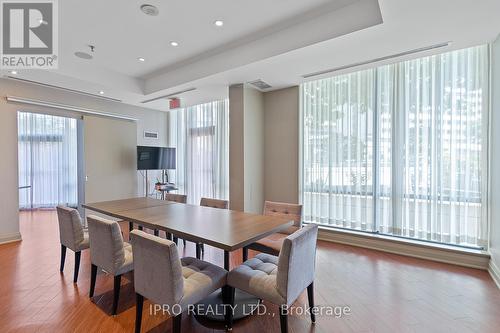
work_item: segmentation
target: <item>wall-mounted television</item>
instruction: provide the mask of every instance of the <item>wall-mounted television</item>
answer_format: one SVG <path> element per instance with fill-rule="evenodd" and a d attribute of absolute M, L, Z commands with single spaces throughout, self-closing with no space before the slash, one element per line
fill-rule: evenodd
<path fill-rule="evenodd" d="M 164 147 L 137 146 L 137 170 L 162 170 L 175 169 L 176 165 L 175 148 Z"/>

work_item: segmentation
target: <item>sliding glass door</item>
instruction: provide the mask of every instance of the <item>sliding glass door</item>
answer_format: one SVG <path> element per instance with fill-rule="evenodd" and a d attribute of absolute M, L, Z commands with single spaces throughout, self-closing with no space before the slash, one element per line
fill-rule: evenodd
<path fill-rule="evenodd" d="M 18 145 L 19 197 L 20 209 L 51 208 L 61 204 L 77 207 L 78 201 L 78 152 L 77 143 L 78 139 L 76 119 L 70 118 L 24 112 L 18 112 Z"/>
<path fill-rule="evenodd" d="M 487 162 L 488 72 L 488 46 L 480 46 L 389 65 L 303 84 L 301 88 L 303 123 L 303 188 L 304 220 L 339 227 L 458 245 L 480 247 L 485 246 L 487 237 L 486 195 L 485 182 Z"/>

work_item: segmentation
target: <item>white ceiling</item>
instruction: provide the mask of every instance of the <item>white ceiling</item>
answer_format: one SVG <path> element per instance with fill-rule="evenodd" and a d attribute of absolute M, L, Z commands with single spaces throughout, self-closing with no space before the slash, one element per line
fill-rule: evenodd
<path fill-rule="evenodd" d="M 454 42 L 447 48 L 454 49 L 492 41 L 500 31 L 500 0 L 471 1 L 467 0 L 370 0 L 255 0 L 251 1 L 231 0 L 219 0 L 147 1 L 159 8 L 160 14 L 155 17 L 147 16 L 138 9 L 144 1 L 98 0 L 59 0 L 60 32 L 60 68 L 56 71 L 19 71 L 19 77 L 92 93 L 103 90 L 106 96 L 120 99 L 127 103 L 162 110 L 168 110 L 166 99 L 144 104 L 141 101 L 193 87 L 197 90 L 180 95 L 184 105 L 225 97 L 230 84 L 262 79 L 276 89 L 304 82 L 302 75 L 309 73 L 359 62 L 448 41 Z M 74 51 L 85 51 L 88 43 L 96 46 L 93 60 L 87 61 L 74 57 Z M 224 27 L 214 27 L 213 22 L 218 19 L 224 20 Z M 178 47 L 169 46 L 172 39 L 180 43 Z M 137 57 L 144 57 L 146 62 L 138 62 Z"/>

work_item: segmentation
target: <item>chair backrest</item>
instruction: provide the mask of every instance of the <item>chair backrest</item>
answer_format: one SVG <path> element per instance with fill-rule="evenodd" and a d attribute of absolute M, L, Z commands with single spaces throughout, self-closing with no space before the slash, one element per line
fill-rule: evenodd
<path fill-rule="evenodd" d="M 79 212 L 75 209 L 63 206 L 57 206 L 57 211 L 61 244 L 75 251 L 79 251 L 78 246 L 82 243 L 84 239 L 84 235 L 82 221 Z"/>
<path fill-rule="evenodd" d="M 165 200 L 180 203 L 184 203 L 184 205 L 187 201 L 187 195 L 180 194 L 166 193 L 165 196 Z"/>
<path fill-rule="evenodd" d="M 287 230 L 283 231 L 283 233 L 291 234 L 296 231 L 302 226 L 302 205 L 298 204 L 281 203 L 279 202 L 265 201 L 264 208 L 264 215 L 271 216 L 276 216 L 282 218 L 286 218 L 294 222 L 294 228 L 290 228 Z"/>
<path fill-rule="evenodd" d="M 211 207 L 213 208 L 228 209 L 229 203 L 227 200 L 214 199 L 208 198 L 204 198 L 203 196 L 200 201 L 200 206 Z"/>
<path fill-rule="evenodd" d="M 279 293 L 287 299 L 288 305 L 294 302 L 306 287 L 310 285 L 314 280 L 315 270 L 316 246 L 318 229 L 317 225 L 310 224 L 285 238 L 279 256 L 277 278 L 277 288 Z"/>
<path fill-rule="evenodd" d="M 124 242 L 118 222 L 109 220 L 96 216 L 87 216 L 90 246 L 91 259 L 91 263 L 113 274 L 124 264 L 125 260 Z"/>
<path fill-rule="evenodd" d="M 131 241 L 133 250 L 134 270 L 134 286 L 136 292 L 157 304 L 164 304 L 172 306 L 180 301 L 183 295 L 183 281 L 182 268 L 178 253 L 177 248 L 174 242 L 154 236 L 138 230 L 131 231 Z"/>

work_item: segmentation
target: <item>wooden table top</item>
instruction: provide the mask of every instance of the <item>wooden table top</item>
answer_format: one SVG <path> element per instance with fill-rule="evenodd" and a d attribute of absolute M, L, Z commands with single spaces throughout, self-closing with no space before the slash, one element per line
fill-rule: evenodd
<path fill-rule="evenodd" d="M 131 199 L 85 204 L 83 207 L 117 218 L 136 223 L 148 228 L 162 230 L 173 234 L 181 238 L 192 241 L 199 242 L 220 248 L 226 251 L 234 251 L 269 235 L 289 227 L 294 222 L 281 218 L 221 209 L 172 202 L 148 198 L 135 198 Z"/>
<path fill-rule="evenodd" d="M 138 209 L 147 208 L 162 205 L 167 205 L 173 203 L 169 201 L 155 199 L 147 197 L 138 197 L 136 198 L 131 198 L 118 200 L 108 201 L 99 202 L 86 204 L 82 204 L 82 207 L 101 213 L 112 216 L 117 213 L 124 211 Z"/>

